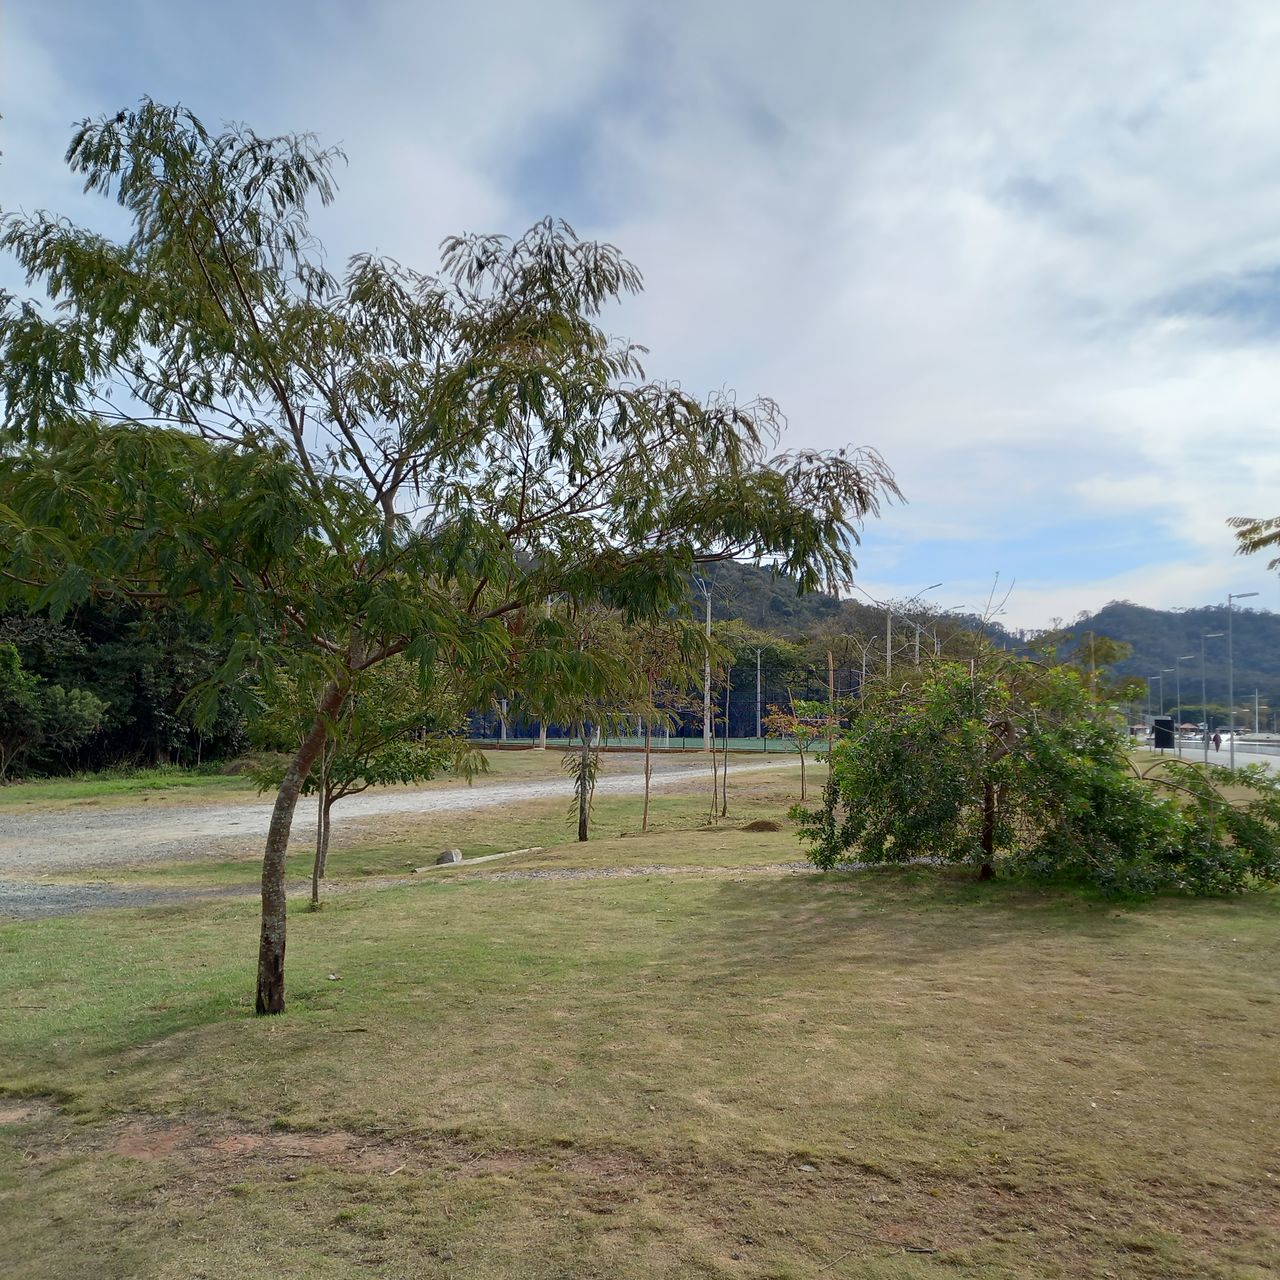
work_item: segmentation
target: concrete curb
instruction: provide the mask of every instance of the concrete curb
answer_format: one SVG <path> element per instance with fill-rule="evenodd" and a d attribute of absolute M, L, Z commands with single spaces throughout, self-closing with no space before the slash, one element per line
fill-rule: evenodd
<path fill-rule="evenodd" d="M 542 852 L 545 847 L 539 846 L 534 846 L 464 860 L 460 862 L 427 865 L 414 868 L 413 874 L 418 874 L 445 870 L 467 868 L 479 864 L 523 854 Z"/>

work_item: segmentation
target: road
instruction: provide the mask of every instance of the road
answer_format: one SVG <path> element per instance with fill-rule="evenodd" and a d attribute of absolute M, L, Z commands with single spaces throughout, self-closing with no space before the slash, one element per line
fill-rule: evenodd
<path fill-rule="evenodd" d="M 1262 764 L 1274 773 L 1280 766 L 1280 755 L 1276 752 L 1250 748 L 1246 742 L 1237 743 L 1235 755 L 1236 767 L 1243 767 L 1247 765 Z M 1181 758 L 1188 763 L 1204 763 L 1203 745 L 1198 742 L 1182 742 Z M 1229 746 L 1225 744 L 1216 753 L 1211 745 L 1208 752 L 1208 762 L 1212 765 L 1227 767 L 1230 761 Z M 1161 753 L 1172 759 L 1179 758 L 1176 749 L 1168 749 Z"/>

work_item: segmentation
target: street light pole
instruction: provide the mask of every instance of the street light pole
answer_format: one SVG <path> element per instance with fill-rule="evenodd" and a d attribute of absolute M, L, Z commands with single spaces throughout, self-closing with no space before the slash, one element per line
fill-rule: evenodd
<path fill-rule="evenodd" d="M 694 581 L 705 597 L 706 602 L 705 621 L 705 632 L 706 648 L 704 662 L 703 742 L 703 750 L 710 752 L 713 746 L 712 736 L 713 728 L 711 705 L 711 679 L 710 646 L 712 630 L 712 613 L 710 584 L 703 577 L 695 577 Z"/>
<path fill-rule="evenodd" d="M 1205 640 L 1212 638 L 1222 638 L 1226 633 L 1202 633 L 1201 640 L 1201 682 L 1202 690 L 1201 709 L 1205 725 L 1203 737 L 1203 752 L 1204 764 L 1208 764 L 1208 747 L 1210 735 L 1209 728 L 1209 716 L 1207 708 L 1205 662 Z"/>
<path fill-rule="evenodd" d="M 1233 600 L 1254 597 L 1259 594 L 1255 592 L 1228 594 L 1228 657 L 1229 705 L 1228 709 L 1230 742 L 1229 747 L 1229 768 L 1234 769 L 1235 744 L 1234 723 L 1233 639 Z"/>
<path fill-rule="evenodd" d="M 761 663 L 761 648 L 757 647 L 756 652 L 757 661 L 756 680 L 756 738 L 762 738 Z"/>
<path fill-rule="evenodd" d="M 1181 758 L 1181 741 L 1180 726 L 1182 718 L 1181 711 L 1180 665 L 1183 660 L 1194 660 L 1194 655 L 1179 656 L 1175 661 L 1176 681 L 1176 692 L 1177 706 L 1175 716 L 1175 739 L 1177 754 Z"/>
<path fill-rule="evenodd" d="M 891 603 L 886 603 L 886 677 L 891 676 L 892 668 L 892 626 L 893 608 Z M 922 589 L 904 603 L 904 607 L 911 604 L 924 594 L 944 585 L 940 581 Z M 915 656 L 916 665 L 919 661 L 919 632 L 917 629 Z M 906 619 L 904 614 L 904 619 L 910 623 L 910 619 Z"/>

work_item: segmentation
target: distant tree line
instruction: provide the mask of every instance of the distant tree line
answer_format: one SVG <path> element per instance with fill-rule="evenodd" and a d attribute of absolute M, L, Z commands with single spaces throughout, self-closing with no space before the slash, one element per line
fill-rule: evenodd
<path fill-rule="evenodd" d="M 7 650 L 7 660 L 0 661 L 0 755 L 9 755 L 8 775 L 34 773 L 47 775 L 120 766 L 192 765 L 234 757 L 249 743 L 246 711 L 227 687 L 216 691 L 211 716 L 198 728 L 190 694 L 208 680 L 226 660 L 227 644 L 214 641 L 207 624 L 185 612 L 148 610 L 126 602 L 90 602 L 55 621 L 45 613 L 16 610 L 0 613 L 0 650 Z M 62 716 L 50 718 L 53 698 L 59 700 Z"/>

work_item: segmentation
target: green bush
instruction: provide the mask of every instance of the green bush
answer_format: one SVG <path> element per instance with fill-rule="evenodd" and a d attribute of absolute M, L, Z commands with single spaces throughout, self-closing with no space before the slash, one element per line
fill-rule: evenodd
<path fill-rule="evenodd" d="M 897 863 L 919 860 L 973 864 L 984 877 L 1000 872 L 1032 879 L 1087 884 L 1109 894 L 1144 895 L 1172 891 L 1200 894 L 1237 893 L 1258 883 L 1280 881 L 1280 784 L 1261 767 L 1237 772 L 1168 762 L 1152 777 L 1141 777 L 1130 763 L 1124 736 L 1089 696 L 1076 672 L 1001 656 L 976 665 L 938 663 L 898 686 L 869 686 L 848 731 L 835 746 L 821 808 L 794 810 L 814 865 L 828 869 L 848 862 Z M 1228 783 L 1249 793 L 1245 800 L 1229 801 L 1222 790 Z"/>

